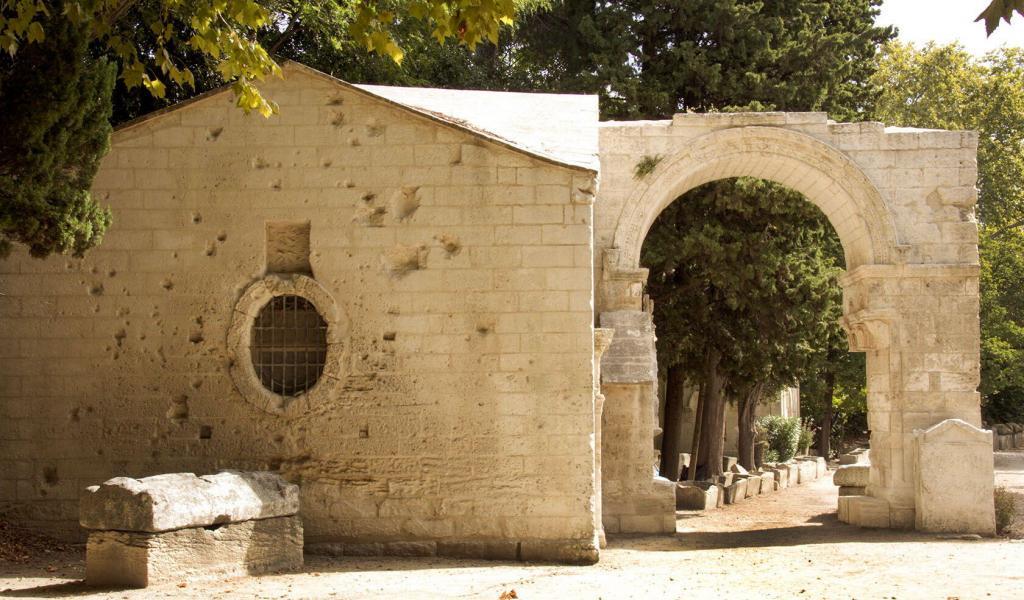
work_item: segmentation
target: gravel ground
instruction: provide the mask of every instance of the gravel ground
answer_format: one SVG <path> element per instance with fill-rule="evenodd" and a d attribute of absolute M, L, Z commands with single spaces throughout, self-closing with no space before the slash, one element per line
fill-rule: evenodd
<path fill-rule="evenodd" d="M 707 513 L 679 512 L 677 535 L 612 537 L 599 565 L 580 567 L 442 559 L 363 558 L 332 559 L 309 556 L 303 573 L 192 585 L 187 582 L 148 590 L 105 592 L 91 590 L 82 586 L 83 558 L 81 549 L 41 552 L 26 563 L 0 562 L 0 597 L 54 597 L 137 598 L 182 597 L 207 598 L 367 598 L 378 599 L 461 598 L 508 599 L 631 598 L 853 598 L 1024 599 L 1024 543 L 1006 538 L 976 541 L 950 540 L 918 533 L 860 529 L 839 523 L 835 517 L 836 489 L 829 478 Z M 997 453 L 997 483 L 1024 497 L 1024 453 Z M 1024 532 L 1024 517 L 1014 531 Z"/>

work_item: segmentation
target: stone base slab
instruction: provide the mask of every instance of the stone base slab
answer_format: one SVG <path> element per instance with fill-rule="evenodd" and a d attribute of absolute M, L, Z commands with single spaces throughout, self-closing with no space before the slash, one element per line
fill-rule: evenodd
<path fill-rule="evenodd" d="M 193 582 L 301 569 L 303 562 L 303 532 L 301 520 L 297 515 L 248 521 L 207 528 L 189 528 L 159 533 L 108 531 L 93 531 L 89 534 L 86 559 L 86 583 L 91 586 L 140 588 L 168 583 Z"/>
<path fill-rule="evenodd" d="M 838 506 L 838 517 L 840 521 L 857 526 L 873 528 L 891 528 L 890 508 L 889 503 L 884 500 L 868 496 L 840 496 Z"/>
<path fill-rule="evenodd" d="M 583 540 L 439 540 L 434 541 L 384 542 L 326 542 L 311 544 L 305 550 L 313 555 L 338 556 L 437 556 L 505 561 L 545 562 L 560 564 L 586 565 L 596 563 L 600 557 L 596 542 Z"/>

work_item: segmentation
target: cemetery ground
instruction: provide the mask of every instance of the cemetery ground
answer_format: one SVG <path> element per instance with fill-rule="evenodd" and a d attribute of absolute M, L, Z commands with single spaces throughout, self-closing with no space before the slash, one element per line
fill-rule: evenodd
<path fill-rule="evenodd" d="M 922 533 L 863 529 L 841 523 L 836 519 L 836 490 L 829 475 L 804 485 L 704 513 L 679 511 L 675 536 L 612 536 L 597 565 L 584 567 L 432 558 L 339 558 L 307 556 L 304 572 L 190 585 L 186 582 L 142 590 L 99 591 L 83 586 L 84 547 L 35 543 L 20 547 L 29 556 L 9 561 L 19 540 L 9 529 L 0 532 L 0 598 L 66 597 L 123 598 L 185 597 L 208 598 L 481 598 L 494 600 L 512 598 L 763 598 L 1023 598 L 1024 590 L 1024 451 L 996 453 L 996 483 L 1016 494 L 1019 517 L 1006 537 L 979 540 L 951 539 Z"/>

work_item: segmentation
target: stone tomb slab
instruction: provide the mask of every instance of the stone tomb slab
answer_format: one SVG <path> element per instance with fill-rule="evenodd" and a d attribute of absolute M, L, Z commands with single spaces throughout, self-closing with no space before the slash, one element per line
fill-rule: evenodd
<path fill-rule="evenodd" d="M 993 497 L 994 487 L 992 441 L 992 433 L 958 419 L 947 419 L 928 429 L 914 431 L 914 454 L 916 467 L 915 494 L 915 526 L 919 531 L 995 535 L 995 523 Z"/>
<path fill-rule="evenodd" d="M 303 562 L 303 531 L 299 516 L 288 516 L 234 523 L 208 528 L 189 528 L 159 533 L 143 532 L 97 531 L 90 533 L 87 546 L 86 581 L 89 586 L 138 588 L 171 583 L 205 581 L 301 569 Z"/>
<path fill-rule="evenodd" d="M 112 587 L 144 587 L 173 582 L 184 583 L 298 569 L 303 565 L 303 529 L 299 515 L 298 486 L 285 482 L 277 473 L 228 471 L 201 477 L 188 473 L 167 474 L 140 479 L 120 477 L 87 489 L 81 501 L 81 525 L 89 531 L 86 556 L 86 583 L 91 586 Z"/>

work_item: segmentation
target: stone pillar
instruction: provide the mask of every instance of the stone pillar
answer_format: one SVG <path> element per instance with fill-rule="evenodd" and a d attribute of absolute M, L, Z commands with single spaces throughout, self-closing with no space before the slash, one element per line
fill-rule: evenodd
<path fill-rule="evenodd" d="M 600 325 L 615 330 L 614 338 L 602 361 L 602 391 L 606 398 L 602 427 L 603 520 L 606 530 L 612 533 L 673 533 L 675 529 L 674 483 L 655 475 L 653 440 L 657 426 L 657 371 L 654 329 L 650 313 L 640 310 L 620 310 L 600 313 Z"/>
<path fill-rule="evenodd" d="M 929 265 L 874 265 L 860 267 L 844 276 L 844 324 L 852 351 L 866 353 L 871 472 L 866 496 L 854 496 L 844 501 L 849 522 L 865 526 L 909 528 L 915 527 L 915 487 L 918 483 L 913 451 L 915 430 L 925 430 L 947 419 L 959 419 L 975 427 L 980 426 L 979 368 L 978 267 L 971 266 Z"/>
<path fill-rule="evenodd" d="M 601 362 L 603 355 L 610 345 L 614 335 L 614 329 L 595 328 L 594 335 L 594 409 L 595 421 L 594 426 L 595 436 L 594 440 L 595 456 L 595 489 L 596 505 L 594 513 L 595 527 L 599 537 L 599 544 L 601 548 L 606 547 L 606 536 L 603 523 L 602 482 L 602 425 L 605 397 L 601 392 Z"/>

